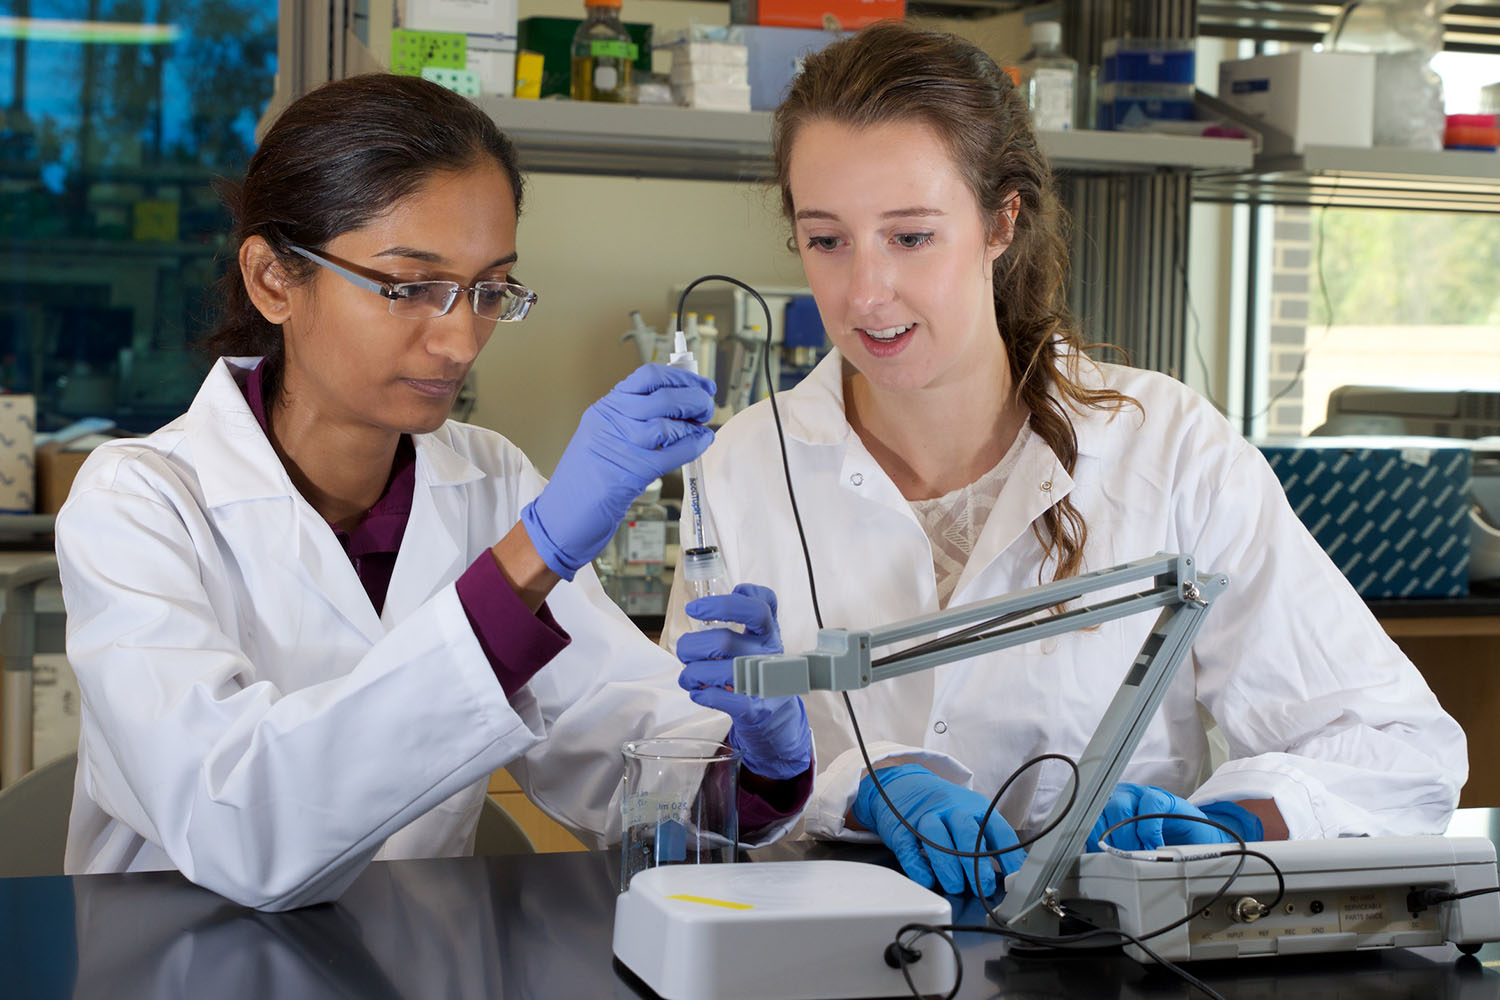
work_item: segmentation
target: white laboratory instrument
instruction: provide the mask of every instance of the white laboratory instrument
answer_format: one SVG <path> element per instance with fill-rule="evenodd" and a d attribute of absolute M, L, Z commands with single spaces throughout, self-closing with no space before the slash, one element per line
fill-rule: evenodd
<path fill-rule="evenodd" d="M 854 861 L 814 860 L 742 864 L 663 866 L 636 874 L 617 902 L 613 938 L 614 955 L 665 1000 L 815 1000 L 912 995 L 900 969 L 882 959 L 884 949 L 907 923 L 948 924 L 953 916 L 947 899 L 919 886 L 897 871 Z M 955 952 L 936 937 L 915 943 L 922 956 L 907 964 L 914 985 L 925 995 L 945 993 L 953 987 L 958 973 Z"/>
<path fill-rule="evenodd" d="M 1139 853 L 1138 859 L 1083 854 L 1084 842 L 1215 597 L 1229 584 L 1225 577 L 1196 574 L 1189 555 L 1161 555 L 867 631 L 822 629 L 815 650 L 799 655 L 739 657 L 735 666 L 735 689 L 758 696 L 783 696 L 818 690 L 853 690 L 881 680 L 1156 608 L 1163 610 L 1078 762 L 1078 793 L 1070 808 L 1062 799 L 1020 869 L 1007 880 L 1005 899 L 993 916 L 1013 930 L 1041 936 L 1058 936 L 1065 916 L 1093 917 L 1097 925 L 1145 935 L 1202 908 L 1208 912 L 1183 926 L 1181 940 L 1162 935 L 1151 943 L 1167 960 L 1452 943 L 1468 948 L 1500 938 L 1500 894 L 1486 893 L 1459 900 L 1435 901 L 1404 917 L 1393 909 L 1413 891 L 1442 890 L 1438 895 L 1497 886 L 1494 845 L 1480 838 L 1416 837 L 1253 843 L 1287 873 L 1288 888 L 1275 913 L 1258 912 L 1275 897 L 1276 883 L 1264 862 L 1252 857 L 1215 908 L 1204 905 L 1224 884 L 1240 855 L 1202 861 L 1151 861 L 1145 857 L 1198 857 L 1209 851 L 1202 846 Z M 1399 933 L 1359 924 L 1361 903 L 1381 906 L 1381 919 L 1411 925 Z M 1335 900 L 1351 914 L 1345 924 L 1295 919 L 1301 914 L 1320 917 Z M 1107 591 L 1119 595 L 1092 606 L 1072 604 L 1090 594 Z M 900 642 L 908 646 L 877 658 L 872 651 Z"/>
<path fill-rule="evenodd" d="M 1278 894 L 1278 882 L 1264 862 L 1251 856 L 1226 893 L 1214 902 L 1240 859 L 1237 855 L 1189 863 L 1166 863 L 1148 858 L 1203 854 L 1204 846 L 1167 847 L 1128 856 L 1100 853 L 1081 856 L 1076 879 L 1065 881 L 1059 893 L 1067 908 L 1097 926 L 1115 927 L 1138 936 L 1173 923 L 1192 911 L 1194 919 L 1150 940 L 1150 947 L 1169 962 L 1440 945 L 1451 941 L 1466 949 L 1500 938 L 1500 899 L 1493 892 L 1443 903 L 1425 903 L 1420 896 L 1427 889 L 1448 897 L 1497 885 L 1496 853 L 1492 841 L 1477 837 L 1411 836 L 1255 843 L 1252 848 L 1273 858 L 1285 881 L 1285 891 L 1272 909 L 1265 908 Z M 1150 959 L 1134 945 L 1125 945 L 1126 954 L 1143 962 Z"/>

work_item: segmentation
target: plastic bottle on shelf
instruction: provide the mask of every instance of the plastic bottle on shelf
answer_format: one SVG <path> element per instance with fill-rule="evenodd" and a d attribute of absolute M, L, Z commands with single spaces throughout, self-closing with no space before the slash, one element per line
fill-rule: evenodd
<path fill-rule="evenodd" d="M 1055 21 L 1039 21 L 1031 25 L 1032 49 L 1021 62 L 1023 92 L 1032 115 L 1034 127 L 1041 131 L 1073 130 L 1079 64 L 1061 50 L 1061 25 Z"/>
<path fill-rule="evenodd" d="M 632 62 L 636 48 L 620 19 L 621 0 L 586 0 L 586 16 L 574 35 L 571 47 L 570 93 L 573 100 L 624 103 L 628 98 Z"/>

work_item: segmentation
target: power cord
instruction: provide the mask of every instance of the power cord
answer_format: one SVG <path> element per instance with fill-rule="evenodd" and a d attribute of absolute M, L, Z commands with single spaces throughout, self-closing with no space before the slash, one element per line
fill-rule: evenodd
<path fill-rule="evenodd" d="M 1418 913 L 1432 906 L 1488 894 L 1500 892 L 1500 885 L 1460 892 L 1431 888 L 1416 890 L 1409 893 L 1407 899 L 1408 910 L 1413 914 Z"/>
<path fill-rule="evenodd" d="M 1192 298 L 1189 276 L 1181 252 L 1181 241 L 1175 241 L 1172 268 L 1180 279 L 1184 300 L 1192 322 L 1191 329 L 1184 332 L 1193 349 L 1204 383 L 1203 395 L 1220 414 L 1235 422 L 1242 422 L 1247 418 L 1242 414 L 1231 414 L 1226 406 L 1215 399 L 1211 390 L 1212 380 L 1201 342 L 1202 325 Z M 1327 210 L 1332 207 L 1339 188 L 1340 175 L 1335 173 L 1326 201 L 1318 206 L 1317 241 L 1315 260 L 1319 293 L 1324 308 L 1325 322 L 1319 341 L 1326 339 L 1334 323 L 1334 311 L 1324 268 L 1325 226 Z M 1297 389 L 1301 383 L 1306 369 L 1310 347 L 1305 343 L 1299 362 L 1288 384 L 1267 400 L 1264 406 L 1250 414 L 1249 420 L 1256 420 L 1268 414 L 1274 405 Z M 1174 208 L 1174 222 L 1180 220 Z"/>
<path fill-rule="evenodd" d="M 860 753 L 873 784 L 894 816 L 928 849 L 974 861 L 977 886 L 980 860 L 1023 849 L 1055 829 L 1076 801 L 1078 779 L 1077 764 L 1065 755 L 1048 753 L 1034 757 L 1016 768 L 991 799 L 972 852 L 934 842 L 920 833 L 894 804 L 878 776 L 869 754 L 848 692 L 842 695 Z M 1044 936 L 1028 934 L 1004 926 L 904 925 L 884 953 L 884 961 L 897 964 L 914 996 L 923 997 L 910 975 L 909 966 L 921 956 L 912 946 L 921 936 L 940 936 L 954 952 L 957 973 L 954 986 L 943 1000 L 953 1000 L 962 981 L 962 959 L 953 932 L 976 932 L 1002 936 L 1038 946 L 1072 948 L 1085 941 L 1106 936 L 1133 944 L 1159 965 L 1175 974 L 1186 984 L 1217 1000 L 1223 997 L 1185 970 L 1156 954 L 1143 942 L 1177 928 L 1194 917 L 1198 911 L 1145 935 L 1136 936 L 1119 929 L 1098 928 L 1072 935 Z M 984 825 L 1014 781 L 1029 768 L 1051 758 L 1062 761 L 1072 769 L 1069 798 L 1053 822 L 1024 842 L 996 850 L 982 850 Z M 819 630 L 824 627 L 810 552 L 793 485 L 785 436 L 769 359 L 773 344 L 771 310 L 761 295 L 748 284 L 726 275 L 708 274 L 691 281 L 679 296 L 676 316 L 683 316 L 687 296 L 696 286 L 709 281 L 723 281 L 742 289 L 758 301 L 766 321 L 765 349 L 762 355 L 768 397 L 776 429 L 787 493 L 806 567 L 812 611 Z M 1281 874 L 1269 857 L 1246 849 L 1244 840 L 1232 830 L 1204 817 L 1189 817 L 1221 829 L 1237 840 L 1241 850 L 1221 852 L 1223 856 L 1243 854 L 1231 875 L 1210 902 L 1209 906 L 1225 896 L 1243 867 L 1245 856 L 1258 856 L 1270 865 L 1284 891 Z M 975 624 L 958 633 L 941 637 L 923 645 L 954 642 L 956 635 L 976 633 L 1014 619 L 1014 614 Z M 1111 826 L 1101 836 L 1101 841 L 1116 828 L 1149 816 L 1141 815 Z M 993 921 L 998 918 L 987 897 L 980 900 Z M 903 942 L 903 936 L 914 930 L 917 935 Z"/>
<path fill-rule="evenodd" d="M 1179 919 L 1142 935 L 1133 935 L 1119 928 L 1096 928 L 1072 934 L 1049 936 L 1018 931 L 1003 924 L 989 898 L 981 896 L 981 902 L 993 923 L 982 925 L 905 925 L 898 932 L 893 955 L 904 963 L 901 969 L 914 996 L 922 997 L 905 966 L 921 957 L 912 946 L 919 937 L 930 935 L 943 939 L 956 949 L 955 933 L 965 932 L 995 935 L 1033 946 L 1067 950 L 1112 947 L 1122 942 L 1135 946 L 1162 968 L 1174 974 L 1187 985 L 1216 1000 L 1223 1000 L 1222 995 L 1175 963 L 1166 959 L 1144 943 L 1178 928 L 1195 918 L 1202 909 L 1213 906 L 1225 897 L 1242 872 L 1246 856 L 1264 860 L 1277 878 L 1278 892 L 1271 902 L 1263 906 L 1262 914 L 1275 908 L 1285 896 L 1284 875 L 1269 856 L 1246 848 L 1244 840 L 1233 830 L 1208 818 L 1159 813 L 1133 816 L 1109 826 L 1100 836 L 1100 842 L 1108 850 L 1135 860 L 1178 863 L 1238 856 L 1239 860 L 1226 880 L 1206 903 Z M 1107 836 L 1124 826 L 1145 820 L 1159 818 L 1190 819 L 1216 828 L 1234 838 L 1239 849 L 1209 849 L 1187 858 L 1168 855 L 1145 856 L 1140 852 L 1129 852 L 1107 846 Z M 961 972 L 951 991 L 942 1000 L 955 998 L 961 981 Z M 917 935 L 903 942 L 902 936 L 914 931 Z M 893 956 L 892 948 L 887 948 L 887 961 Z M 1076 920 L 1081 919 L 1074 913 L 1068 915 Z"/>

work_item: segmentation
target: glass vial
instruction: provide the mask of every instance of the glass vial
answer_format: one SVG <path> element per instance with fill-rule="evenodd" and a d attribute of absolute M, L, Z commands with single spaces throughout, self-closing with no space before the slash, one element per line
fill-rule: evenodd
<path fill-rule="evenodd" d="M 1034 127 L 1040 131 L 1072 130 L 1074 123 L 1078 70 L 1077 62 L 1061 51 L 1061 25 L 1054 21 L 1042 21 L 1031 24 L 1032 48 L 1021 63 L 1023 93 L 1032 114 Z"/>
<path fill-rule="evenodd" d="M 682 570 L 685 586 L 685 603 L 706 596 L 731 593 L 733 587 L 729 581 L 725 563 L 716 545 L 704 548 L 685 548 L 682 553 Z M 692 619 L 692 630 L 696 631 L 713 628 L 740 628 L 732 623 L 720 621 L 703 621 Z"/>
<path fill-rule="evenodd" d="M 635 48 L 620 18 L 621 0 L 586 0 L 586 17 L 575 33 L 571 46 L 571 70 L 570 91 L 572 100 L 626 103 Z"/>

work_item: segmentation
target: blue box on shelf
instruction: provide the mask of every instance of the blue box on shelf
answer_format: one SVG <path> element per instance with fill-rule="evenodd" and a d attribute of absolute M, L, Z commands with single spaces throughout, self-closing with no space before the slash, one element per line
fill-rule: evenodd
<path fill-rule="evenodd" d="M 1265 440 L 1257 443 L 1284 488 L 1294 511 L 1361 596 L 1368 598 L 1419 597 L 1460 597 L 1468 594 L 1468 565 L 1470 553 L 1469 503 L 1473 453 L 1468 442 L 1455 439 L 1371 436 Z"/>
<path fill-rule="evenodd" d="M 727 29 L 726 37 L 729 42 L 748 46 L 748 75 L 751 92 L 751 110 L 773 110 L 780 104 L 793 78 L 800 72 L 803 59 L 842 37 L 842 33 L 820 29 L 733 24 Z"/>
<path fill-rule="evenodd" d="M 1102 47 L 1101 83 L 1123 82 L 1168 83 L 1195 83 L 1195 38 L 1146 38 L 1128 37 L 1106 40 Z"/>
<path fill-rule="evenodd" d="M 1102 130 L 1145 129 L 1155 122 L 1170 121 L 1191 121 L 1195 119 L 1194 88 L 1192 84 L 1152 83 L 1108 83 L 1100 86 L 1097 127 Z"/>

